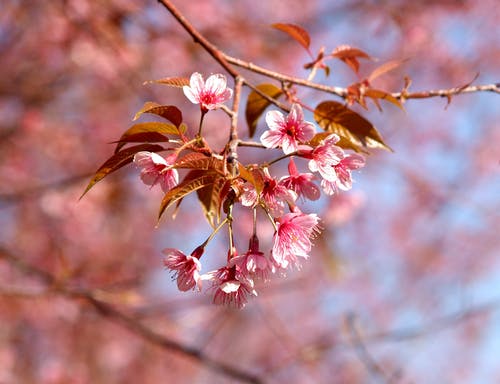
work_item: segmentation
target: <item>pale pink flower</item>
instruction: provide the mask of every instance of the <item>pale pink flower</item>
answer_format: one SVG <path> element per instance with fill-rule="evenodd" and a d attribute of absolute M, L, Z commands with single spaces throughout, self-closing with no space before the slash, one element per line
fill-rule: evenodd
<path fill-rule="evenodd" d="M 315 133 L 315 129 L 313 124 L 304 120 L 302 108 L 299 104 L 293 104 L 290 112 L 286 117 L 279 111 L 274 110 L 267 112 L 265 119 L 269 129 L 262 134 L 260 140 L 265 147 L 270 148 L 276 148 L 281 146 L 285 154 L 289 154 L 298 150 L 299 143 L 304 143 L 311 139 Z"/>
<path fill-rule="evenodd" d="M 176 158 L 175 153 L 166 158 L 166 159 L 154 152 L 141 151 L 135 154 L 133 161 L 141 170 L 141 180 L 147 185 L 152 187 L 158 183 L 159 183 L 163 191 L 167 192 L 172 188 L 178 184 L 178 173 L 176 169 L 172 168 Z"/>
<path fill-rule="evenodd" d="M 172 248 L 167 248 L 162 251 L 166 256 L 164 259 L 164 265 L 169 269 L 175 273 L 173 277 L 177 279 L 177 286 L 180 291 L 187 291 L 196 288 L 201 291 L 201 277 L 199 273 L 201 269 L 201 264 L 199 260 L 204 250 L 201 246 L 194 250 L 192 254 L 188 256 L 179 250 Z"/>
<path fill-rule="evenodd" d="M 324 179 L 330 180 L 334 180 L 336 176 L 333 166 L 337 165 L 344 157 L 343 149 L 335 145 L 340 139 L 338 135 L 334 134 L 328 136 L 306 156 L 312 159 L 308 162 L 309 169 L 313 172 L 319 172 Z"/>
<path fill-rule="evenodd" d="M 319 219 L 316 214 L 305 214 L 297 210 L 294 212 L 286 214 L 277 220 L 277 230 L 274 236 L 274 242 L 272 250 L 272 257 L 278 266 L 286 269 L 289 265 L 301 268 L 297 258 L 299 257 L 307 259 L 312 247 L 312 239 L 320 229 L 318 227 Z"/>
<path fill-rule="evenodd" d="M 328 180 L 326 179 L 322 180 L 321 185 L 324 191 L 328 195 L 333 195 L 338 192 L 339 189 L 345 191 L 352 189 L 352 176 L 351 171 L 363 167 L 365 164 L 365 160 L 363 156 L 358 154 L 347 154 L 339 163 L 332 167 L 335 173 L 335 178 Z"/>
<path fill-rule="evenodd" d="M 214 304 L 223 305 L 235 308 L 243 308 L 248 301 L 248 295 L 258 296 L 253 287 L 253 281 L 249 277 L 244 275 L 238 265 L 228 265 L 217 270 L 210 272 L 203 276 L 203 279 L 210 280 L 213 282 L 213 287 L 215 291 L 213 300 Z"/>
<path fill-rule="evenodd" d="M 313 174 L 309 173 L 299 173 L 293 160 L 291 157 L 288 167 L 289 172 L 289 176 L 282 178 L 279 183 L 288 189 L 294 191 L 297 195 L 310 200 L 315 200 L 319 199 L 320 195 L 320 190 L 318 186 L 312 181 L 316 178 Z"/>
<path fill-rule="evenodd" d="M 296 193 L 282 185 L 275 179 L 265 174 L 264 177 L 264 185 L 259 197 L 254 187 L 252 184 L 248 183 L 243 186 L 243 191 L 241 197 L 242 205 L 252 207 L 256 206 L 259 202 L 263 202 L 273 216 L 281 216 L 285 207 L 285 202 L 293 204 L 297 198 Z"/>
<path fill-rule="evenodd" d="M 259 250 L 259 241 L 256 235 L 253 235 L 249 242 L 249 249 L 245 254 L 232 258 L 229 263 L 230 266 L 237 265 L 240 269 L 242 274 L 249 276 L 251 278 L 255 277 L 262 280 L 267 281 L 274 270 L 272 262 Z"/>
<path fill-rule="evenodd" d="M 183 86 L 183 91 L 186 97 L 194 104 L 200 104 L 201 109 L 205 112 L 218 108 L 225 102 L 231 98 L 233 93 L 232 89 L 226 87 L 226 77 L 221 74 L 216 74 L 209 76 L 205 83 L 203 77 L 200 73 L 196 72 L 190 76 L 190 86 Z"/>

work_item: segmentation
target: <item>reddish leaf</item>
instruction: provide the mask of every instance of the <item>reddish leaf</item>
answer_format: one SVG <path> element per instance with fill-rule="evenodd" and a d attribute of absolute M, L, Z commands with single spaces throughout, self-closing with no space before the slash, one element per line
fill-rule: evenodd
<path fill-rule="evenodd" d="M 359 49 L 344 45 L 338 47 L 332 52 L 332 56 L 341 60 L 347 64 L 354 72 L 358 73 L 359 67 L 359 63 L 358 58 L 368 59 L 370 60 L 372 59 L 368 54 L 363 51 Z"/>
<path fill-rule="evenodd" d="M 301 27 L 297 25 L 285 23 L 276 23 L 271 25 L 272 27 L 286 33 L 300 44 L 309 52 L 310 41 L 310 37 L 307 31 Z"/>
<path fill-rule="evenodd" d="M 197 190 L 197 195 L 200 202 L 206 218 L 209 223 L 213 227 L 220 222 L 220 214 L 222 203 L 228 190 L 229 181 L 225 178 L 217 175 L 213 182 L 202 188 Z"/>
<path fill-rule="evenodd" d="M 255 91 L 252 91 L 249 95 L 247 101 L 245 112 L 246 121 L 248 125 L 249 131 L 249 136 L 252 137 L 255 133 L 257 125 L 258 120 L 264 111 L 271 103 Z M 257 86 L 256 88 L 273 99 L 277 99 L 284 92 L 279 88 L 272 84 L 265 83 Z"/>
<path fill-rule="evenodd" d="M 122 139 L 113 142 L 111 143 L 116 143 L 123 144 L 135 142 L 146 143 L 167 142 L 170 140 L 165 136 L 156 132 L 141 132 L 143 133 L 132 134 Z"/>
<path fill-rule="evenodd" d="M 190 82 L 189 79 L 181 77 L 167 77 L 169 78 L 165 78 L 157 80 L 150 80 L 143 83 L 146 84 L 156 83 L 170 86 L 177 87 L 189 86 Z"/>
<path fill-rule="evenodd" d="M 378 106 L 379 110 L 381 110 L 380 106 L 377 101 L 377 99 L 382 99 L 387 101 L 395 105 L 404 111 L 404 108 L 401 102 L 397 98 L 393 97 L 390 93 L 380 90 L 369 88 L 365 90 L 364 95 L 366 97 L 372 98 L 376 105 Z"/>
<path fill-rule="evenodd" d="M 176 161 L 174 165 L 175 168 L 185 168 L 208 171 L 206 170 L 217 172 L 223 175 L 224 164 L 223 160 L 217 158 L 213 156 L 208 156 L 197 152 L 193 152 L 184 156 Z"/>
<path fill-rule="evenodd" d="M 146 102 L 141 110 L 137 112 L 133 119 L 134 121 L 138 119 L 143 113 L 148 113 L 155 114 L 164 118 L 168 120 L 178 127 L 182 122 L 182 113 L 177 107 L 169 105 L 161 105 L 154 102 Z"/>
<path fill-rule="evenodd" d="M 108 175 L 126 165 L 132 161 L 135 154 L 141 151 L 158 152 L 164 150 L 163 146 L 151 144 L 142 144 L 131 147 L 125 149 L 116 153 L 112 156 L 103 164 L 99 168 L 87 186 L 80 199 L 98 182 Z"/>
<path fill-rule="evenodd" d="M 238 163 L 238 168 L 239 176 L 245 180 L 245 181 L 249 182 L 253 185 L 255 185 L 255 181 L 252 172 L 247 169 L 248 168 L 244 166 L 240 163 Z"/>
<path fill-rule="evenodd" d="M 340 137 L 340 140 L 335 144 L 338 146 L 345 149 L 350 149 L 355 151 L 358 152 L 368 153 L 369 152 L 363 149 L 364 148 L 353 144 L 350 140 L 342 136 L 338 136 Z M 322 132 L 315 134 L 315 135 L 307 144 L 311 146 L 312 147 L 316 147 L 323 140 L 327 137 L 333 133 L 328 131 L 329 132 Z"/>
<path fill-rule="evenodd" d="M 391 150 L 384 142 L 380 134 L 372 124 L 362 116 L 346 107 L 341 103 L 334 101 L 324 101 L 317 106 L 314 112 L 315 121 L 326 131 L 335 133 L 347 140 L 352 148 L 358 151 L 362 151 L 363 147 L 370 148 L 379 148 Z"/>
<path fill-rule="evenodd" d="M 204 187 L 213 183 L 219 176 L 213 173 L 201 172 L 197 171 L 200 172 L 193 178 L 187 178 L 183 180 L 180 184 L 170 190 L 164 197 L 161 203 L 159 212 L 158 219 L 160 219 L 164 211 L 177 201 L 183 198 L 190 193 L 198 190 Z"/>
<path fill-rule="evenodd" d="M 367 81 L 370 83 L 376 78 L 386 73 L 395 69 L 403 64 L 403 63 L 408 60 L 393 60 L 385 63 L 373 70 L 369 76 L 367 77 Z"/>
<path fill-rule="evenodd" d="M 125 131 L 117 142 L 118 142 L 115 152 L 116 153 L 125 145 L 125 141 L 128 137 L 133 136 L 138 134 L 151 133 L 155 133 L 164 135 L 168 134 L 172 134 L 179 135 L 179 128 L 173 125 L 168 123 L 154 122 L 145 122 L 143 123 L 139 123 L 134 125 L 126 131 Z"/>

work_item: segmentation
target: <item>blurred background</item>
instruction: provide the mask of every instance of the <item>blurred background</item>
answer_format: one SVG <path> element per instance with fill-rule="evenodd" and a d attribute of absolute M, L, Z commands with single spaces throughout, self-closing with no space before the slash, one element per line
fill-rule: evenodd
<path fill-rule="evenodd" d="M 78 200 L 93 172 L 112 154 L 113 145 L 146 100 L 180 107 L 189 126 L 197 128 L 198 107 L 190 104 L 179 89 L 142 83 L 156 78 L 223 72 L 158 2 L 150 0 L 3 0 L 0 18 L 0 363 L 0 383 L 239 383 L 257 376 L 264 383 L 488 383 L 500 381 L 500 234 L 500 126 L 499 94 L 487 93 L 462 94 L 450 100 L 437 98 L 407 101 L 404 112 L 386 102 L 382 114 L 373 105 L 368 112 L 353 107 L 376 125 L 394 152 L 373 151 L 361 172 L 356 172 L 353 190 L 331 200 L 324 199 L 303 209 L 320 214 L 324 231 L 304 269 L 259 288 L 259 296 L 239 311 L 211 305 L 211 293 L 179 293 L 162 265 L 162 248 L 177 247 L 188 253 L 211 232 L 194 198 L 185 199 L 175 221 L 167 217 L 155 228 L 161 191 L 143 186 L 134 167 L 126 167 L 97 184 L 82 200 Z M 175 3 L 182 12 L 208 39 L 230 55 L 294 76 L 308 77 L 302 66 L 310 59 L 299 44 L 269 25 L 278 22 L 299 24 L 311 33 L 313 54 L 325 45 L 327 53 L 342 44 L 353 45 L 379 60 L 362 62 L 361 76 L 389 59 L 409 59 L 402 67 L 374 81 L 378 89 L 401 91 L 404 75 L 413 79 L 410 91 L 451 88 L 469 83 L 478 74 L 477 85 L 500 82 L 500 11 L 496 0 L 389 1 L 209 0 Z M 207 115 L 208 141 L 216 148 L 223 145 L 230 125 L 222 110 Z M 329 85 L 346 86 L 358 80 L 343 62 L 331 62 L 332 75 L 316 79 Z M 223 237 L 209 244 L 204 267 L 219 266 L 224 262 L 228 245 Z M 297 93 L 309 106 L 334 97 L 299 88 Z M 251 223 L 244 217 L 235 220 L 236 232 L 247 233 Z M 255 151 L 241 150 L 241 160 L 255 158 Z M 269 80 L 244 72 L 256 84 Z M 263 246 L 269 246 L 271 233 L 261 234 Z M 244 119 L 239 136 L 247 137 Z"/>

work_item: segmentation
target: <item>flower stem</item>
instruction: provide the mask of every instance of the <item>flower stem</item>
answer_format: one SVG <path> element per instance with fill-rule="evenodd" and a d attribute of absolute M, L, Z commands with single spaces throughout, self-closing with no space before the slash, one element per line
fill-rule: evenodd
<path fill-rule="evenodd" d="M 201 138 L 202 124 L 205 116 L 207 112 L 207 110 L 202 109 L 201 112 L 201 116 L 199 126 L 198 132 L 196 137 L 199 138 Z"/>

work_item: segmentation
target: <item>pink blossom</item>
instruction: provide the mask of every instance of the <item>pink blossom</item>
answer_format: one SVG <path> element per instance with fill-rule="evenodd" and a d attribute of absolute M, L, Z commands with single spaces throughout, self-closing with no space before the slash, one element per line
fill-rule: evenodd
<path fill-rule="evenodd" d="M 300 267 L 297 257 L 301 257 L 307 259 L 312 247 L 311 240 L 319 230 L 318 226 L 319 220 L 316 214 L 305 214 L 297 210 L 291 213 L 286 214 L 277 220 L 277 230 L 274 236 L 274 242 L 272 250 L 272 256 L 277 265 L 282 268 L 286 268 L 290 265 L 294 265 Z"/>
<path fill-rule="evenodd" d="M 201 264 L 199 260 L 203 252 L 203 248 L 197 247 L 189 257 L 182 252 L 173 248 L 164 249 L 163 252 L 166 256 L 164 259 L 164 266 L 174 272 L 174 276 L 177 280 L 177 286 L 180 291 L 187 291 L 196 288 L 201 291 L 201 277 L 199 273 L 201 269 Z"/>
<path fill-rule="evenodd" d="M 178 184 L 178 174 L 177 170 L 171 167 L 175 161 L 177 155 L 173 154 L 166 159 L 154 152 L 141 151 L 135 154 L 133 161 L 141 170 L 141 179 L 146 185 L 150 185 L 152 187 L 158 183 L 160 184 L 163 191 L 167 192 L 172 188 Z"/>
<path fill-rule="evenodd" d="M 333 166 L 337 165 L 344 157 L 344 153 L 342 149 L 335 145 L 340 139 L 338 135 L 334 134 L 328 136 L 320 142 L 321 143 L 306 156 L 311 158 L 308 165 L 310 170 L 313 172 L 319 172 L 324 179 L 331 180 L 337 179 Z"/>
<path fill-rule="evenodd" d="M 249 249 L 245 254 L 235 257 L 230 260 L 229 265 L 237 265 L 240 269 L 242 274 L 246 275 L 252 278 L 254 277 L 266 281 L 273 272 L 274 270 L 272 262 L 259 250 L 259 241 L 256 235 L 253 235 L 249 242 Z"/>
<path fill-rule="evenodd" d="M 298 150 L 299 143 L 304 143 L 311 139 L 315 133 L 315 129 L 313 124 L 304 120 L 302 108 L 299 104 L 293 104 L 290 112 L 286 118 L 280 111 L 269 111 L 266 115 L 266 120 L 269 130 L 265 131 L 260 138 L 261 143 L 268 148 L 282 147 L 284 153 L 289 154 Z"/>
<path fill-rule="evenodd" d="M 288 167 L 289 172 L 289 176 L 281 179 L 279 183 L 288 189 L 294 191 L 297 195 L 310 200 L 315 200 L 319 199 L 320 195 L 320 190 L 318 186 L 311 181 L 316 178 L 313 174 L 309 173 L 299 173 L 293 160 L 291 157 Z"/>
<path fill-rule="evenodd" d="M 256 206 L 259 202 L 263 202 L 265 206 L 269 209 L 270 213 L 275 216 L 281 216 L 285 207 L 285 202 L 293 204 L 297 198 L 297 196 L 295 192 L 287 188 L 276 180 L 268 175 L 264 175 L 264 185 L 259 197 L 254 187 L 252 184 L 248 183 L 243 186 L 243 192 L 241 197 L 242 205 L 252 207 Z"/>
<path fill-rule="evenodd" d="M 191 75 L 190 82 L 190 86 L 184 86 L 183 91 L 186 97 L 194 104 L 200 104 L 201 108 L 204 112 L 218 108 L 225 102 L 231 98 L 233 93 L 232 89 L 226 87 L 226 77 L 221 74 L 216 74 L 209 76 L 205 83 L 202 76 L 199 72 L 196 72 Z"/>
<path fill-rule="evenodd" d="M 329 195 L 333 195 L 338 192 L 339 189 L 345 191 L 352 189 L 352 176 L 351 171 L 355 169 L 359 169 L 365 165 L 365 160 L 363 156 L 358 154 L 348 154 L 337 164 L 332 167 L 335 173 L 335 178 L 328 180 L 326 179 L 322 180 L 321 185 L 325 193 Z"/>
<path fill-rule="evenodd" d="M 244 307 L 248 301 L 248 295 L 258 296 L 256 292 L 253 288 L 253 282 L 249 277 L 244 275 L 238 265 L 228 265 L 217 270 L 210 272 L 203 276 L 203 279 L 212 280 L 215 291 L 213 300 L 214 304 L 223 305 L 240 309 Z"/>

